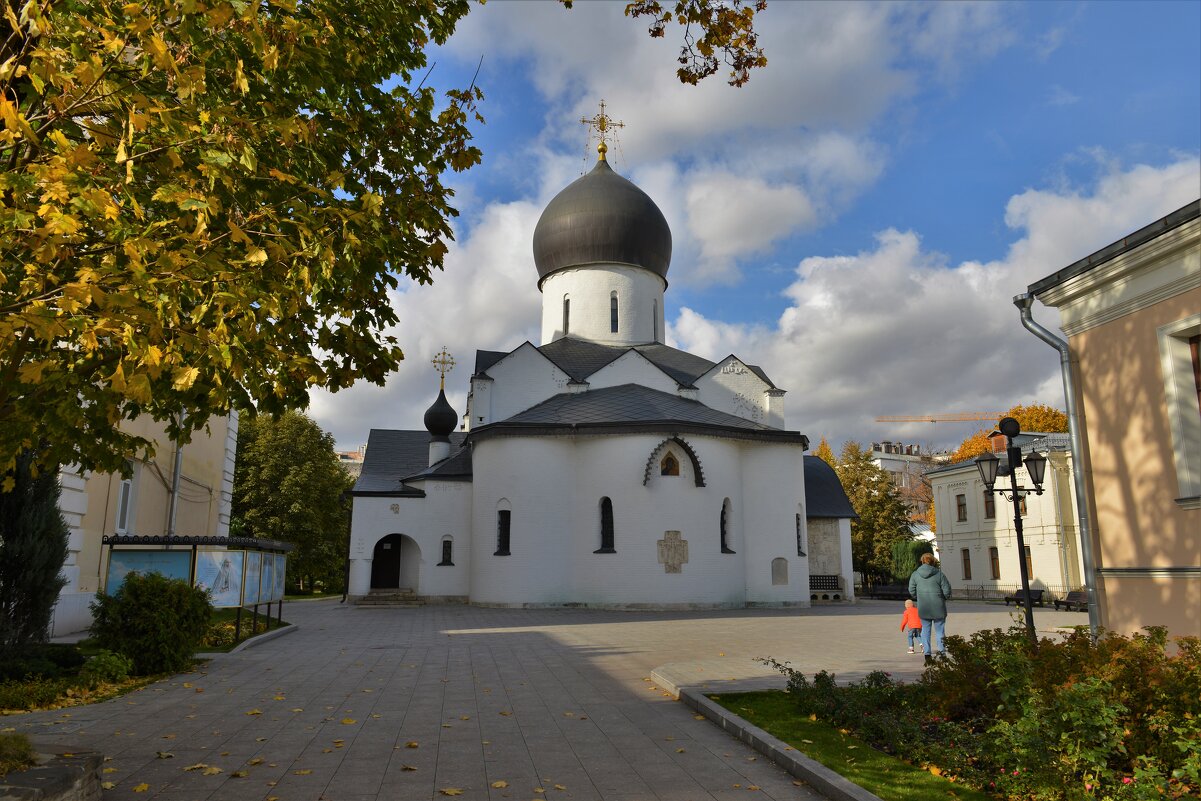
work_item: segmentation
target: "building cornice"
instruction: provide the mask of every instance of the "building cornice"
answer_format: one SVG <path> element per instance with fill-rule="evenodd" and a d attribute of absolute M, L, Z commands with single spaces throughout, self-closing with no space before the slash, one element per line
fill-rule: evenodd
<path fill-rule="evenodd" d="M 1044 305 L 1060 308 L 1061 328 L 1070 337 L 1149 307 L 1166 299 L 1201 286 L 1201 219 L 1194 219 L 1158 237 L 1043 291 L 1036 295 Z"/>

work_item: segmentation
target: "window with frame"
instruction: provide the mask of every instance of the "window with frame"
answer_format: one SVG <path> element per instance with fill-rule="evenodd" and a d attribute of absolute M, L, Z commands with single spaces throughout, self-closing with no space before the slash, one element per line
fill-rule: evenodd
<path fill-rule="evenodd" d="M 989 547 L 989 555 L 991 576 L 992 580 L 999 580 L 1001 576 L 999 552 L 997 547 Z"/>
<path fill-rule="evenodd" d="M 1020 516 L 1025 517 L 1027 514 L 1027 502 L 1025 496 L 1021 496 L 1019 499 L 1019 510 Z"/>
<path fill-rule="evenodd" d="M 995 504 L 995 495 L 987 490 L 983 491 L 984 511 L 984 515 L 985 519 L 995 519 L 996 515 Z"/>
<path fill-rule="evenodd" d="M 132 478 L 121 480 L 118 490 L 116 513 L 114 528 L 116 533 L 123 535 L 129 533 L 132 502 L 133 483 Z"/>
<path fill-rule="evenodd" d="M 446 537 L 442 540 L 441 547 L 442 547 L 441 560 L 437 566 L 454 566 L 452 561 L 453 553 L 453 543 L 451 537 Z"/>
<path fill-rule="evenodd" d="M 804 533 L 802 517 L 800 513 L 795 514 L 797 550 L 799 556 L 806 556 L 804 537 Z"/>
<path fill-rule="evenodd" d="M 611 293 L 610 315 L 611 333 L 617 333 L 619 329 L 618 300 L 616 292 Z"/>
<path fill-rule="evenodd" d="M 1201 509 L 1201 312 L 1159 327 L 1157 331 L 1161 361 L 1161 368 L 1177 485 L 1175 503 L 1183 509 Z"/>
<path fill-rule="evenodd" d="M 600 548 L 593 553 L 615 553 L 614 519 L 612 503 L 610 497 L 602 497 L 600 504 L 600 521 L 601 527 Z"/>
<path fill-rule="evenodd" d="M 673 453 L 669 451 L 663 458 L 660 465 L 662 476 L 680 476 L 680 465 L 678 460 Z"/>
<path fill-rule="evenodd" d="M 967 522 L 967 512 L 966 495 L 957 493 L 956 498 L 957 522 Z"/>
<path fill-rule="evenodd" d="M 506 556 L 510 554 L 511 510 L 502 509 L 497 511 L 497 549 L 494 555 L 501 556 Z"/>
<path fill-rule="evenodd" d="M 972 576 L 971 569 L 970 550 L 965 548 L 961 550 L 962 570 L 962 577 L 964 581 L 971 580 Z"/>
<path fill-rule="evenodd" d="M 570 330 L 570 298 L 564 295 L 563 304 L 563 317 L 562 326 L 564 335 L 568 334 Z"/>
<path fill-rule="evenodd" d="M 1034 576 L 1032 563 L 1031 550 L 1030 546 L 1024 546 L 1024 559 L 1026 567 L 1027 577 L 1032 579 Z"/>

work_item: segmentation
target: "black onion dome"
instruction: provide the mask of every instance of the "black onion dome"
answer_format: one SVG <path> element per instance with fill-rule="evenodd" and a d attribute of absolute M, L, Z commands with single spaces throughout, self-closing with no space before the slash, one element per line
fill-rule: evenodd
<path fill-rule="evenodd" d="M 650 197 L 633 183 L 614 172 L 605 160 L 599 160 L 591 172 L 573 182 L 552 199 L 542 214 L 534 232 L 533 249 L 540 284 L 550 274 L 561 269 L 596 263 L 628 264 L 646 269 L 665 279 L 669 267 L 672 245 L 670 229 L 661 211 Z"/>
<path fill-rule="evenodd" d="M 458 415 L 446 398 L 444 390 L 440 390 L 438 398 L 424 414 L 424 424 L 434 441 L 449 441 L 449 436 L 456 428 L 458 421 Z"/>

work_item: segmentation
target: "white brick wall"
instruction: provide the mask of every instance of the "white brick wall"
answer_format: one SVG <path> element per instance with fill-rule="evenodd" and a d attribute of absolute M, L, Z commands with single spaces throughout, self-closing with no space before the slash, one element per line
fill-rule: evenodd
<path fill-rule="evenodd" d="M 611 264 L 599 264 L 561 270 L 548 276 L 542 284 L 542 345 L 563 337 L 563 299 L 570 296 L 569 334 L 574 337 L 611 345 L 630 345 L 664 341 L 663 296 L 667 283 L 656 274 L 641 268 Z M 619 329 L 616 334 L 611 331 L 611 294 L 617 293 Z"/>

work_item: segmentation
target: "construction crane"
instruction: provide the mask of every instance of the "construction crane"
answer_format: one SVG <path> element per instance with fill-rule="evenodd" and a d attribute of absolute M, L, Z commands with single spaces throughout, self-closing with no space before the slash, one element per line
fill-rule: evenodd
<path fill-rule="evenodd" d="M 912 416 L 905 415 L 879 416 L 875 418 L 875 422 L 928 422 L 932 423 L 947 422 L 996 421 L 1005 416 L 1008 412 L 961 412 L 932 415 Z"/>

